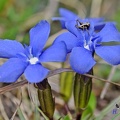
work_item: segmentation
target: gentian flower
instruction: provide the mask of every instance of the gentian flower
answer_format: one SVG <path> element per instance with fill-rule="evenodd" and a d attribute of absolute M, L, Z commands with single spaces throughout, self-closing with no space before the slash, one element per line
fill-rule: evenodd
<path fill-rule="evenodd" d="M 61 62 L 65 60 L 66 56 L 66 46 L 63 42 L 56 44 L 54 44 L 45 50 L 43 50 L 43 48 L 48 38 L 50 31 L 50 26 L 48 22 L 44 20 L 43 20 L 40 22 L 30 30 L 29 35 L 30 33 L 30 44 L 28 47 L 27 45 L 23 46 L 20 42 L 13 40 L 7 40 L 9 39 L 4 40 L 0 40 L 0 57 L 9 59 L 8 61 L 3 64 L 0 68 L 0 82 L 5 82 L 7 83 L 14 82 L 24 73 L 26 79 L 31 83 L 36 83 L 40 82 L 46 77 L 49 72 L 49 70 L 42 65 L 42 63 L 47 62 L 52 62 L 56 61 L 57 62 Z"/>
<path fill-rule="evenodd" d="M 61 25 L 63 29 L 66 29 L 65 22 L 73 20 L 75 20 L 79 19 L 81 22 L 81 19 L 84 23 L 86 20 L 90 20 L 89 21 L 94 23 L 95 30 L 101 30 L 107 22 L 105 22 L 103 18 L 89 18 L 83 19 L 81 18 L 76 14 L 71 11 L 64 8 L 60 8 L 59 11 L 60 17 L 53 17 L 52 20 L 55 21 L 60 21 Z"/>
<path fill-rule="evenodd" d="M 95 53 L 107 62 L 112 65 L 116 65 L 120 63 L 120 45 L 110 45 L 106 46 L 102 43 L 107 43 L 112 41 L 115 42 L 120 42 L 120 34 L 116 28 L 114 24 L 110 23 L 106 23 L 106 24 L 100 32 L 95 32 L 94 28 L 94 24 L 92 24 L 92 22 L 87 21 L 84 23 L 82 22 L 83 24 L 89 23 L 89 27 L 88 25 L 87 28 L 83 29 L 79 27 L 81 27 L 79 23 L 76 23 L 76 21 L 68 21 L 70 22 L 66 22 L 66 27 L 69 32 L 66 32 L 58 36 L 54 42 L 55 43 L 57 43 L 63 41 L 65 42 L 67 46 L 67 50 L 70 55 L 69 61 L 72 68 L 72 69 L 78 73 L 83 74 L 89 72 L 89 71 L 96 63 L 96 62 L 93 57 L 94 53 Z"/>

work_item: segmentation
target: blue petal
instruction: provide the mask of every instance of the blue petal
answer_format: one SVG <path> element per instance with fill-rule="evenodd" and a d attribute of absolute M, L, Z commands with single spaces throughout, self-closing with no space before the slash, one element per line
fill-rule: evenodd
<path fill-rule="evenodd" d="M 24 53 L 20 53 L 15 56 L 20 59 L 24 62 L 28 62 L 28 58 Z"/>
<path fill-rule="evenodd" d="M 60 17 L 53 17 L 52 20 L 55 20 L 53 21 L 58 20 L 59 20 L 63 29 L 66 29 L 65 23 L 66 21 L 75 20 L 79 18 L 76 14 L 64 8 L 60 8 L 59 11 Z"/>
<path fill-rule="evenodd" d="M 47 77 L 49 70 L 43 67 L 42 65 L 38 64 L 31 64 L 33 65 L 30 64 L 26 69 L 24 73 L 25 76 L 27 80 L 31 83 L 37 83 L 42 81 Z"/>
<path fill-rule="evenodd" d="M 74 20 L 78 18 L 78 15 L 72 12 L 71 11 L 64 8 L 60 8 L 59 11 L 60 16 L 66 18 L 68 20 Z"/>
<path fill-rule="evenodd" d="M 95 23 L 95 27 L 94 25 L 95 30 L 99 31 L 103 29 L 103 28 L 106 24 L 111 23 L 115 25 L 117 24 L 114 22 L 110 22 L 106 21 L 108 22 L 103 22 Z"/>
<path fill-rule="evenodd" d="M 97 32 L 98 31 L 102 30 L 106 23 L 105 22 L 102 22 L 97 24 L 94 26 L 94 28 Z"/>
<path fill-rule="evenodd" d="M 72 20 L 72 21 L 65 22 L 67 23 L 65 25 L 68 30 L 69 31 L 77 37 L 83 40 L 84 39 L 82 34 L 82 30 L 81 30 L 77 28 L 76 29 L 77 21 L 76 20 Z"/>
<path fill-rule="evenodd" d="M 85 74 L 85 73 L 89 72 L 89 71 L 95 64 L 96 63 L 92 56 L 92 53 L 86 49 L 81 47 L 75 47 L 77 48 L 73 48 L 73 49 L 70 56 L 70 64 L 72 69 L 76 72 L 81 74 Z"/>
<path fill-rule="evenodd" d="M 94 24 L 94 28 L 96 31 L 100 31 L 105 25 L 104 18 L 89 18 L 89 21 L 93 23 Z"/>
<path fill-rule="evenodd" d="M 3 58 L 8 58 L 15 57 L 17 53 L 23 52 L 24 50 L 24 48 L 20 42 L 13 40 L 6 40 L 8 39 L 2 40 L 0 38 L 0 57 Z"/>
<path fill-rule="evenodd" d="M 69 32 L 66 32 L 62 34 L 57 37 L 54 42 L 55 43 L 62 41 L 64 41 L 67 47 L 67 51 L 69 52 L 73 49 L 71 48 L 78 46 L 79 40 L 78 38 Z"/>
<path fill-rule="evenodd" d="M 12 58 L 10 59 L 6 62 L 0 67 L 0 82 L 11 83 L 11 82 L 15 82 L 23 73 L 27 65 L 28 64 L 24 62 L 17 58 Z"/>
<path fill-rule="evenodd" d="M 60 21 L 62 29 L 66 29 L 65 22 L 67 22 L 62 20 Z"/>
<path fill-rule="evenodd" d="M 120 34 L 113 23 L 106 23 L 106 24 L 101 31 L 96 34 L 96 36 L 100 36 L 101 40 L 101 42 L 105 42 L 116 41 L 120 41 Z"/>
<path fill-rule="evenodd" d="M 41 63 L 42 62 L 62 62 L 66 60 L 67 53 L 66 46 L 64 42 L 59 42 L 57 43 L 56 43 L 51 46 L 45 50 L 42 54 L 39 59 Z"/>
<path fill-rule="evenodd" d="M 95 48 L 95 50 L 96 54 L 106 61 L 110 64 L 115 65 L 120 64 L 120 45 L 115 45 L 117 46 L 100 46 Z"/>
<path fill-rule="evenodd" d="M 50 31 L 50 27 L 49 23 L 45 20 L 43 20 L 40 22 L 30 30 L 30 47 L 31 45 L 33 49 L 33 53 L 36 57 L 36 54 L 38 54 L 38 52 L 42 51 L 43 48 L 48 38 Z"/>

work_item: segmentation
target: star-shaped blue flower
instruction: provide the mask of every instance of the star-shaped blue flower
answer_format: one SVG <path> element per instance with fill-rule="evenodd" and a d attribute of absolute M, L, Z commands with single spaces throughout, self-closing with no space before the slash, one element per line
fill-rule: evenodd
<path fill-rule="evenodd" d="M 30 30 L 29 35 L 30 33 L 30 45 L 28 46 L 23 46 L 20 42 L 13 40 L 7 40 L 9 39 L 4 40 L 0 40 L 0 57 L 9 59 L 8 61 L 3 64 L 0 68 L 0 82 L 5 82 L 7 83 L 14 82 L 24 73 L 26 79 L 31 83 L 36 83 L 40 82 L 46 77 L 49 72 L 49 70 L 42 65 L 42 63 L 47 62 L 62 62 L 65 60 L 67 51 L 66 50 L 66 46 L 63 42 L 55 44 L 54 44 L 45 50 L 43 50 L 43 48 L 48 38 L 50 31 L 50 26 L 48 22 L 44 20 L 43 20 L 40 22 Z"/>
<path fill-rule="evenodd" d="M 104 27 L 100 32 L 95 32 L 94 27 L 95 26 L 91 23 L 93 22 L 86 21 L 85 24 L 86 22 L 90 23 L 90 26 L 84 30 L 80 28 L 80 25 L 74 21 L 68 21 L 70 22 L 66 22 L 66 27 L 69 32 L 66 32 L 62 34 L 57 37 L 54 43 L 58 43 L 62 41 L 64 41 L 65 42 L 67 46 L 67 50 L 70 55 L 69 61 L 71 66 L 73 70 L 81 74 L 87 73 L 96 63 L 96 62 L 93 57 L 94 53 L 95 53 L 110 64 L 115 65 L 119 64 L 120 62 L 120 45 L 117 45 L 105 46 L 103 43 L 114 41 L 112 42 L 120 42 L 120 34 L 113 23 L 107 23 Z"/>
<path fill-rule="evenodd" d="M 59 11 L 60 17 L 53 17 L 52 20 L 56 21 L 60 21 L 61 25 L 63 29 L 66 29 L 65 22 L 72 21 L 70 20 L 75 20 L 79 19 L 81 22 L 81 19 L 84 23 L 86 20 L 90 20 L 89 21 L 94 23 L 95 30 L 101 30 L 104 26 L 106 23 L 106 21 L 105 23 L 103 18 L 90 18 L 82 19 L 76 14 L 69 10 L 64 8 L 60 8 Z"/>

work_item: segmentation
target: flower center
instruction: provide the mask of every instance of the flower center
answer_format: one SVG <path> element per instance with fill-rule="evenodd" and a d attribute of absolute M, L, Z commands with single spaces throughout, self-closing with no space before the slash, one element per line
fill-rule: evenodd
<path fill-rule="evenodd" d="M 90 50 L 89 45 L 84 45 L 84 48 L 88 50 Z"/>
<path fill-rule="evenodd" d="M 30 58 L 29 62 L 31 63 L 29 64 L 35 64 L 39 61 L 37 57 L 34 57 Z"/>
<path fill-rule="evenodd" d="M 93 41 L 92 43 L 91 38 L 88 38 L 88 40 L 84 40 L 84 46 L 83 47 L 88 50 L 91 51 L 94 49 L 93 46 Z"/>

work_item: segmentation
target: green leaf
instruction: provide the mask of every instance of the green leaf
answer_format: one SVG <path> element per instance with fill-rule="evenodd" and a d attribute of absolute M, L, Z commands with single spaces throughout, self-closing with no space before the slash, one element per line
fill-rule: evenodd
<path fill-rule="evenodd" d="M 4 7 L 8 0 L 0 0 L 0 13 L 4 8 Z"/>
<path fill-rule="evenodd" d="M 49 119 L 38 106 L 35 105 L 36 108 L 41 114 L 44 118 L 45 120 L 49 120 Z"/>
<path fill-rule="evenodd" d="M 20 120 L 25 120 L 25 118 L 19 106 L 18 111 L 18 113 Z"/>
<path fill-rule="evenodd" d="M 11 28 L 10 28 L 3 33 L 2 38 L 4 39 L 8 38 L 12 40 L 15 39 L 18 31 L 18 28 L 17 27 L 13 27 Z"/>
<path fill-rule="evenodd" d="M 119 82 L 120 80 L 120 74 L 119 70 L 116 70 L 115 74 L 113 76 L 112 81 L 115 82 Z"/>
<path fill-rule="evenodd" d="M 66 115 L 63 119 L 64 120 L 71 120 L 69 116 L 70 115 Z"/>
<path fill-rule="evenodd" d="M 36 106 L 34 112 L 33 116 L 33 120 L 40 120 L 40 114 L 37 107 Z"/>
<path fill-rule="evenodd" d="M 89 117 L 90 119 L 90 117 L 93 113 L 96 107 L 96 98 L 94 94 L 92 92 L 90 98 L 88 105 L 86 109 L 83 113 L 82 116 L 82 120 L 88 120 Z"/>

